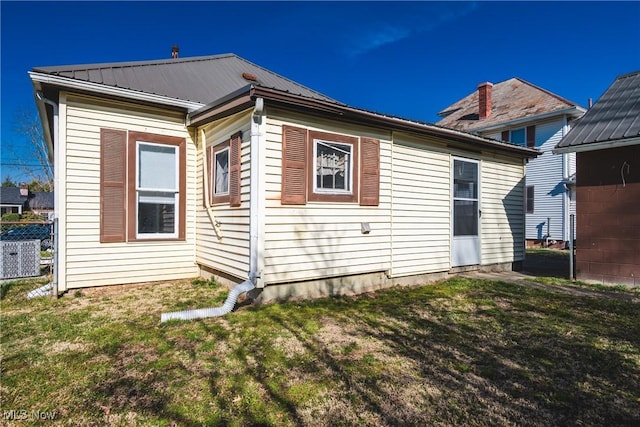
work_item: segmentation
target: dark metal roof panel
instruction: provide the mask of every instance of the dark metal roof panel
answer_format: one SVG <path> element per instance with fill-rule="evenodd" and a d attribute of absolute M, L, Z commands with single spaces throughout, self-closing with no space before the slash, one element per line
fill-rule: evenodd
<path fill-rule="evenodd" d="M 243 73 L 250 73 L 256 76 L 258 84 L 290 93 L 323 100 L 338 102 L 322 94 L 232 54 L 164 60 L 44 67 L 35 67 L 33 71 L 79 80 L 183 100 L 207 104 L 247 85 L 250 82 L 243 78 Z"/>
<path fill-rule="evenodd" d="M 619 76 L 603 94 L 600 98 L 573 127 L 557 146 L 557 148 L 564 148 L 640 137 L 640 71 Z"/>
<path fill-rule="evenodd" d="M 31 197 L 29 201 L 29 207 L 32 209 L 54 209 L 54 192 L 34 192 Z"/>

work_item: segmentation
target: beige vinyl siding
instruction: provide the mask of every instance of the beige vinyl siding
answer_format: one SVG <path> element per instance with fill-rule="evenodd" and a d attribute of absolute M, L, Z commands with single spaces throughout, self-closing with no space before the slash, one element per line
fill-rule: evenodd
<path fill-rule="evenodd" d="M 524 193 L 525 189 L 524 166 L 521 160 L 512 160 L 504 158 L 484 158 L 481 164 L 481 261 L 483 265 L 517 261 L 524 259 Z"/>
<path fill-rule="evenodd" d="M 440 146 L 431 142 L 396 133 L 394 137 L 393 156 L 393 181 L 392 246 L 393 255 L 391 274 L 395 277 L 448 270 L 450 265 L 450 155 Z"/>
<path fill-rule="evenodd" d="M 186 194 L 186 241 L 139 241 L 128 243 L 100 243 L 100 128 L 110 128 L 144 132 L 186 138 L 186 189 L 195 188 L 195 146 L 184 125 L 184 119 L 181 114 L 132 104 L 119 103 L 83 96 L 66 94 L 66 121 L 62 123 L 66 137 L 66 178 L 64 182 L 64 208 L 66 212 L 66 224 L 62 231 L 64 250 L 65 273 L 61 290 L 92 286 L 120 284 L 194 277 L 198 274 L 195 258 L 195 194 Z"/>
<path fill-rule="evenodd" d="M 266 124 L 266 174 L 265 187 L 266 195 L 265 218 L 264 268 L 262 275 L 265 285 L 296 280 L 304 280 L 390 270 L 390 229 L 391 149 L 390 134 L 363 127 L 341 125 L 334 122 L 287 113 L 286 115 L 271 109 Z M 304 205 L 281 205 L 282 125 L 290 125 L 309 129 L 358 137 L 372 137 L 380 140 L 380 206 L 365 207 L 355 203 L 308 202 Z M 361 222 L 369 222 L 371 229 L 370 234 L 362 234 Z"/>
<path fill-rule="evenodd" d="M 229 141 L 230 137 L 238 131 L 242 131 L 243 137 L 241 151 L 241 207 L 230 207 L 229 203 L 212 204 L 214 215 L 219 222 L 222 238 L 218 239 L 204 205 L 203 180 L 203 168 L 206 164 L 202 156 L 201 145 L 202 141 L 198 140 L 196 191 L 197 221 L 197 238 L 196 261 L 201 265 L 233 276 L 239 279 L 247 279 L 249 264 L 250 222 L 250 127 L 251 111 L 249 110 L 211 123 L 204 126 L 206 142 L 207 146 L 214 146 Z M 197 138 L 201 138 L 199 129 Z"/>

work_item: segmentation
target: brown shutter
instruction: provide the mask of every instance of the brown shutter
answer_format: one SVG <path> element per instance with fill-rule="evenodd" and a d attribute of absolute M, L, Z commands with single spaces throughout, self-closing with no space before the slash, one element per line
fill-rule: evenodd
<path fill-rule="evenodd" d="M 502 131 L 501 138 L 502 141 L 507 142 L 509 141 L 509 131 Z"/>
<path fill-rule="evenodd" d="M 238 132 L 232 136 L 230 140 L 229 173 L 229 198 L 230 206 L 236 207 L 241 205 L 241 155 L 242 133 Z"/>
<path fill-rule="evenodd" d="M 126 141 L 127 136 L 126 131 L 109 129 L 101 129 L 100 152 L 100 242 L 124 242 L 126 238 Z"/>
<path fill-rule="evenodd" d="M 380 164 L 380 140 L 369 138 L 361 138 L 361 150 L 360 191 L 360 206 L 379 206 L 379 201 Z"/>
<path fill-rule="evenodd" d="M 526 146 L 532 148 L 536 147 L 535 146 L 535 125 L 531 125 L 533 126 L 528 126 L 526 129 Z"/>
<path fill-rule="evenodd" d="M 306 182 L 307 130 L 289 126 L 283 126 L 282 163 L 282 177 L 281 200 L 281 204 L 302 205 L 306 204 Z"/>

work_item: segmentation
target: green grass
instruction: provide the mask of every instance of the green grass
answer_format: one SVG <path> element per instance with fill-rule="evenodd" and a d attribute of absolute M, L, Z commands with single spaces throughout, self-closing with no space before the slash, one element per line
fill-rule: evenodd
<path fill-rule="evenodd" d="M 45 298 L 25 300 L 25 293 L 41 284 L 31 281 L 13 282 L 1 302 L 0 399 L 2 410 L 26 410 L 30 417 L 21 421 L 0 420 L 15 425 L 38 425 L 31 412 L 54 412 L 57 418 L 46 425 L 177 425 L 181 426 L 222 425 L 326 426 L 349 425 L 633 425 L 640 423 L 640 308 L 637 302 L 618 298 L 622 290 L 599 289 L 599 298 L 493 281 L 457 278 L 425 286 L 396 288 L 370 294 L 259 306 L 245 306 L 222 318 L 158 323 L 162 312 L 219 305 L 227 291 L 212 281 L 186 281 L 74 292 L 56 300 Z"/>
<path fill-rule="evenodd" d="M 564 259 L 568 258 L 570 254 L 569 250 L 550 249 L 544 248 L 526 248 L 526 255 L 534 255 L 552 258 L 560 258 Z"/>

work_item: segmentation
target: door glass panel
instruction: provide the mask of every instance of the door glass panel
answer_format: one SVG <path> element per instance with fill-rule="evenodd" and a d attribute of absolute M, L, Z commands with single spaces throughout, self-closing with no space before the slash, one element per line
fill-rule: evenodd
<path fill-rule="evenodd" d="M 477 216 L 478 205 L 478 201 L 460 200 L 454 200 L 454 236 L 474 236 L 478 234 L 478 214 Z"/>
<path fill-rule="evenodd" d="M 456 160 L 454 162 L 454 198 L 477 199 L 478 195 L 477 180 L 478 164 Z"/>

